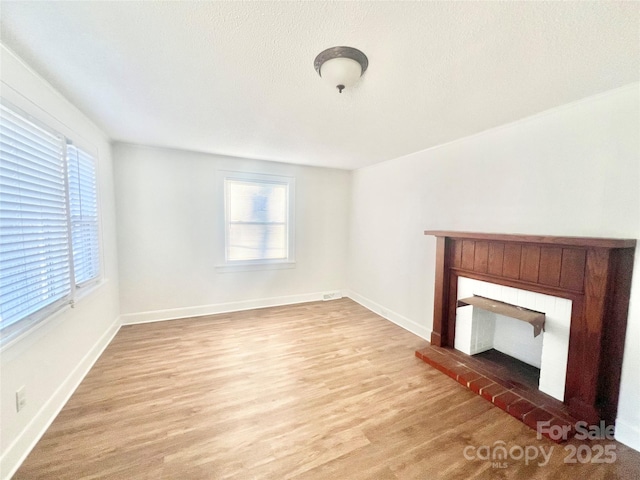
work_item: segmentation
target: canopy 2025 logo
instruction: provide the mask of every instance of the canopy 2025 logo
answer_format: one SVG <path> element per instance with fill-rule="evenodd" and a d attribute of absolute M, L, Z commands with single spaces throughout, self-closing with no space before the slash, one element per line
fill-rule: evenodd
<path fill-rule="evenodd" d="M 527 465 L 534 463 L 541 467 L 546 466 L 551 459 L 555 446 L 536 445 L 518 445 L 508 446 L 503 440 L 497 440 L 491 445 L 473 446 L 469 445 L 464 448 L 463 453 L 465 459 L 490 461 L 493 468 L 505 469 L 509 467 L 510 462 L 518 462 L 523 461 Z M 582 421 L 577 422 L 573 428 L 569 425 L 553 425 L 548 421 L 537 423 L 537 439 L 541 441 L 544 435 L 555 441 L 565 441 L 569 438 L 571 431 L 575 430 L 574 438 L 579 441 L 590 440 L 613 440 L 614 427 L 611 425 L 607 426 L 604 421 L 597 425 L 590 425 L 586 422 Z M 564 463 L 613 463 L 617 460 L 615 443 L 605 444 L 599 443 L 591 444 L 587 442 L 578 445 L 570 444 L 564 446 L 565 455 L 563 459 Z"/>
<path fill-rule="evenodd" d="M 607 444 L 595 444 L 591 445 L 586 443 L 577 446 L 573 444 L 566 445 L 564 449 L 567 453 L 564 459 L 564 463 L 614 463 L 617 459 L 615 443 Z M 584 421 L 577 421 L 574 427 L 575 431 L 574 439 L 579 440 L 614 440 L 614 425 L 607 425 L 603 420 L 597 425 L 590 425 Z M 542 422 L 537 422 L 537 439 L 541 439 L 543 434 L 556 441 L 564 441 L 568 439 L 571 429 L 570 425 L 551 425 L 549 420 Z"/>

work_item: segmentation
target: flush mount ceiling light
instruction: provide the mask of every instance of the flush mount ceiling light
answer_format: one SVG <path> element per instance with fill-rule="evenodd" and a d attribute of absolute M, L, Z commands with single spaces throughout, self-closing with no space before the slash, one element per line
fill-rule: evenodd
<path fill-rule="evenodd" d="M 316 56 L 314 66 L 319 75 L 326 81 L 338 89 L 341 94 L 343 89 L 354 85 L 366 70 L 368 66 L 368 60 L 365 54 L 359 50 L 351 47 L 341 46 L 337 46 L 325 50 Z"/>

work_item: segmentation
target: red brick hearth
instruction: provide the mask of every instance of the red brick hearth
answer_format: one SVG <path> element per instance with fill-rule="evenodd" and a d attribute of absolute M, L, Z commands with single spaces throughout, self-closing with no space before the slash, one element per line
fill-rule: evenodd
<path fill-rule="evenodd" d="M 416 351 L 416 356 L 428 364 L 439 370 L 535 430 L 539 421 L 550 421 L 550 425 L 567 426 L 570 430 L 569 437 L 573 436 L 576 419 L 571 417 L 565 404 L 533 388 L 521 383 L 515 385 L 511 380 L 497 376 L 489 366 L 484 366 L 476 359 L 450 348 L 444 348 L 432 346 Z M 549 429 L 545 429 L 542 433 L 556 442 L 560 441 L 550 437 L 546 434 Z"/>

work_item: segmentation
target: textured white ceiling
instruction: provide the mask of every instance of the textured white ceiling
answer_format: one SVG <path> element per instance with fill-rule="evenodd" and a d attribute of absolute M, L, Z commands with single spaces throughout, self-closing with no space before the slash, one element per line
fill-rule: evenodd
<path fill-rule="evenodd" d="M 639 2 L 164 2 L 1 2 L 1 40 L 67 97 L 116 140 L 254 158 L 353 169 L 431 147 L 638 80 L 640 76 Z M 313 68 L 313 60 L 320 51 L 339 44 L 359 48 L 369 57 L 369 69 L 354 88 L 340 95 L 322 82 Z"/>

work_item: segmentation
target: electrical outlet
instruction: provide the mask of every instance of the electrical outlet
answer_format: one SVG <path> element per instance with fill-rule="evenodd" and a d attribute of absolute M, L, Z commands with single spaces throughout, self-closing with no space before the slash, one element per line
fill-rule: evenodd
<path fill-rule="evenodd" d="M 24 386 L 21 386 L 16 392 L 16 411 L 18 412 L 23 409 L 26 405 L 27 401 L 26 396 L 26 391 Z"/>

